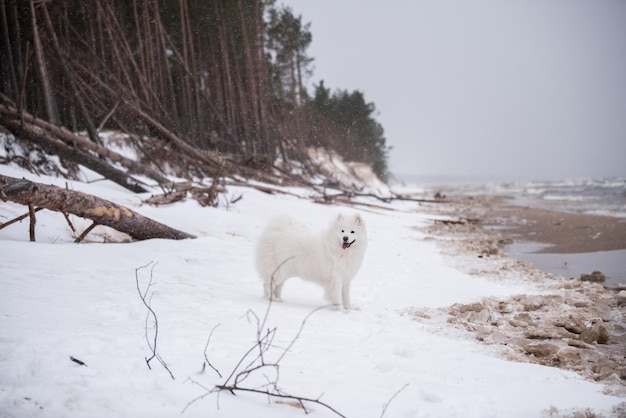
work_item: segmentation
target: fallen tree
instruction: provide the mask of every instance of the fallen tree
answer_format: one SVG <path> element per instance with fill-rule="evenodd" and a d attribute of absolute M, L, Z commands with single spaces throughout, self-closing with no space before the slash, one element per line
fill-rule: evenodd
<path fill-rule="evenodd" d="M 42 208 L 63 213 L 70 213 L 77 216 L 93 220 L 95 225 L 103 225 L 125 233 L 137 240 L 142 240 L 154 238 L 177 239 L 194 238 L 194 236 L 167 226 L 145 217 L 125 207 L 92 195 L 55 186 L 36 183 L 25 179 L 21 179 L 0 175 L 0 198 L 4 201 L 10 201 L 32 207 Z"/>
<path fill-rule="evenodd" d="M 162 185 L 169 183 L 168 179 L 156 171 L 129 159 L 63 128 L 36 117 L 23 110 L 19 110 L 8 98 L 0 93 L 0 124 L 17 137 L 40 146 L 50 153 L 85 166 L 101 174 L 107 178 L 134 192 L 145 192 L 146 190 L 138 181 L 125 172 L 116 168 L 106 161 L 119 164 L 131 172 L 147 176 Z"/>
<path fill-rule="evenodd" d="M 82 165 L 100 174 L 110 180 L 135 193 L 147 192 L 142 182 L 134 178 L 132 174 L 143 175 L 156 181 L 162 188 L 167 189 L 171 186 L 171 182 L 165 175 L 146 164 L 135 161 L 71 131 L 66 128 L 37 117 L 20 108 L 9 98 L 0 92 L 0 124 L 19 139 L 36 145 L 49 154 L 57 155 L 62 159 Z M 171 167 L 185 168 L 187 172 L 178 172 L 178 176 L 189 177 L 189 168 L 193 166 L 196 176 L 223 176 L 233 177 L 237 174 L 246 178 L 252 178 L 264 182 L 277 184 L 282 182 L 281 177 L 264 168 L 254 167 L 249 158 L 228 158 L 213 152 L 199 150 L 189 144 L 130 102 L 124 102 L 124 107 L 136 116 L 136 120 L 151 126 L 157 136 L 166 142 L 157 147 L 157 152 L 167 154 L 167 164 Z M 163 159 L 165 157 L 156 155 L 147 148 L 142 150 L 152 161 Z M 304 183 L 299 177 L 293 174 L 287 176 L 291 182 Z M 137 148 L 144 148 L 136 144 Z"/>

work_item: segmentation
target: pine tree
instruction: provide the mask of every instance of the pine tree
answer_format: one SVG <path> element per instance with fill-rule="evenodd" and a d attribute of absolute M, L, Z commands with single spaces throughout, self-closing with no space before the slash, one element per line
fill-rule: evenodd
<path fill-rule="evenodd" d="M 300 107 L 307 98 L 306 90 L 304 86 L 304 78 L 312 74 L 309 65 L 314 60 L 306 55 L 306 51 L 312 40 L 312 35 L 309 29 L 310 23 L 303 25 L 301 16 L 295 17 L 289 7 L 284 7 L 280 9 L 271 8 L 269 12 L 269 19 L 267 31 L 267 46 L 273 58 L 274 79 L 279 82 L 275 87 L 279 89 L 278 95 L 283 101 L 288 103 L 293 107 Z"/>
<path fill-rule="evenodd" d="M 345 90 L 340 90 L 331 95 L 329 89 L 325 87 L 323 81 L 315 89 L 315 95 L 309 106 L 313 114 L 312 119 L 312 137 L 318 139 L 322 137 L 327 138 L 322 145 L 339 152 L 344 158 L 348 160 L 365 162 L 371 165 L 374 172 L 382 179 L 387 179 L 387 154 L 388 150 L 382 126 L 374 118 L 376 110 L 374 103 L 367 103 L 362 92 L 356 91 L 350 93 Z"/>

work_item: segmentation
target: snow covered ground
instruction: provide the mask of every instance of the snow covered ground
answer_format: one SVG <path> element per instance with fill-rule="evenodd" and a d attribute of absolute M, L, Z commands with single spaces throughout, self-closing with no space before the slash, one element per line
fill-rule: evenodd
<path fill-rule="evenodd" d="M 252 393 L 215 393 L 188 404 L 224 380 L 256 340 L 256 325 L 248 311 L 262 317 L 268 306 L 254 267 L 254 244 L 265 222 L 276 213 L 289 212 L 321 228 L 338 211 L 360 210 L 368 226 L 369 244 L 365 262 L 353 283 L 352 299 L 361 309 L 344 313 L 323 309 L 310 315 L 297 340 L 280 363 L 279 387 L 287 394 L 320 399 L 348 417 L 379 417 L 387 402 L 386 417 L 520 417 L 565 416 L 588 408 L 599 416 L 614 416 L 613 408 L 626 398 L 604 394 L 603 386 L 561 369 L 503 360 L 494 346 L 484 346 L 469 335 L 448 325 L 444 314 L 419 322 L 404 313 L 409 309 L 443 307 L 488 296 L 503 296 L 536 291 L 534 284 L 513 277 L 496 280 L 466 273 L 444 256 L 435 242 L 414 228 L 428 223 L 435 216 L 415 203 L 397 202 L 384 209 L 365 207 L 348 208 L 315 204 L 305 198 L 310 192 L 303 189 L 288 189 L 301 197 L 280 194 L 270 195 L 250 188 L 229 186 L 219 208 L 201 207 L 194 199 L 159 207 L 142 204 L 142 198 L 106 181 L 86 183 L 33 175 L 10 166 L 0 166 L 0 173 L 88 192 L 121 204 L 158 221 L 199 237 L 181 241 L 155 240 L 130 243 L 101 243 L 116 237 L 114 232 L 94 231 L 88 243 L 75 244 L 63 215 L 43 210 L 37 214 L 37 243 L 28 242 L 28 220 L 0 230 L 0 416 L 7 417 L 244 417 L 304 417 L 304 412 L 292 405 Z M 325 303 L 321 288 L 293 279 L 284 286 L 284 302 L 272 304 L 265 327 L 278 327 L 274 346 L 266 356 L 275 360 L 295 337 L 306 315 Z M 146 320 L 147 310 L 138 295 L 135 276 L 144 290 L 153 274 L 148 299 L 158 318 L 157 351 L 175 377 L 154 360 L 149 370 L 144 359 L 151 355 L 145 335 L 154 336 L 154 322 Z M 25 212 L 24 206 L 0 202 L 0 224 Z M 307 404 L 312 416 L 334 416 L 331 411 L 318 404 Z M 208 368 L 202 373 L 207 338 L 216 325 L 205 354 L 225 378 Z M 261 376 L 252 377 L 249 385 L 260 385 Z M 90 223 L 73 218 L 81 230 Z M 85 367 L 71 361 L 70 356 L 85 362 Z M 235 204 L 226 203 L 241 195 Z"/>

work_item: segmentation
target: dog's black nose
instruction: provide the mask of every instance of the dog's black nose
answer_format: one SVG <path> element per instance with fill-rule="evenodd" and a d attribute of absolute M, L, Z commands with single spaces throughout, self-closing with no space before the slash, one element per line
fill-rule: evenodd
<path fill-rule="evenodd" d="M 348 241 L 348 237 L 346 236 L 344 236 L 343 239 L 344 242 L 347 242 Z"/>

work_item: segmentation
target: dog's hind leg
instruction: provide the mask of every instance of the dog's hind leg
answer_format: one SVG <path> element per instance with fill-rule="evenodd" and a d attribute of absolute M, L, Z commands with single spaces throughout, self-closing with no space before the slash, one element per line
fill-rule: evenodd
<path fill-rule="evenodd" d="M 269 300 L 281 302 L 282 300 L 281 298 L 282 288 L 284 284 L 284 280 L 277 282 L 275 278 L 271 278 L 270 280 L 265 281 L 264 286 L 264 297 Z"/>
<path fill-rule="evenodd" d="M 283 285 L 284 285 L 284 281 L 283 281 L 278 284 L 275 285 L 273 291 L 273 300 L 281 302 L 282 301 L 281 297 Z"/>
<path fill-rule="evenodd" d="M 265 281 L 264 284 L 264 297 L 269 300 L 271 296 L 272 292 L 271 285 L 269 281 Z"/>

